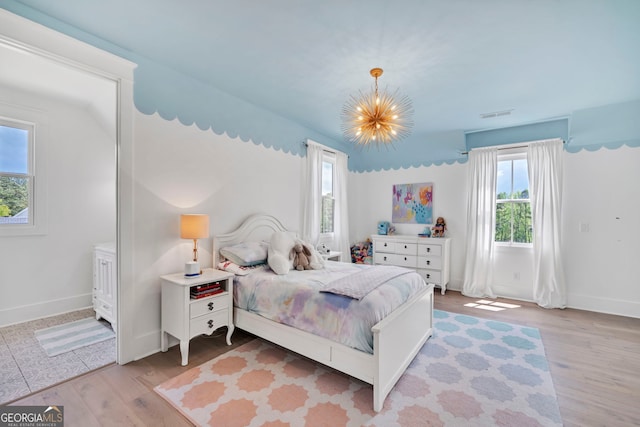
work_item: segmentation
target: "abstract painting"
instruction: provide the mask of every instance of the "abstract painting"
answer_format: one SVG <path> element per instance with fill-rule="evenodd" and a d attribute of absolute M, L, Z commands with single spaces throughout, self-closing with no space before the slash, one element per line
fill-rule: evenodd
<path fill-rule="evenodd" d="M 393 186 L 392 221 L 394 223 L 433 224 L 433 183 L 416 183 L 414 184 L 397 184 Z"/>

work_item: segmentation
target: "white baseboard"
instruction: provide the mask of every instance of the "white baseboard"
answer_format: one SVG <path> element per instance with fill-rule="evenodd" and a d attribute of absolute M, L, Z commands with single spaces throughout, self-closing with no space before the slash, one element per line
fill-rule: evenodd
<path fill-rule="evenodd" d="M 619 299 L 611 298 L 595 297 L 587 295 L 575 294 L 570 293 L 568 296 L 568 306 L 571 308 L 602 313 L 629 317 L 640 318 L 640 303 L 633 301 L 628 301 Z"/>
<path fill-rule="evenodd" d="M 0 310 L 0 327 L 11 325 L 70 312 L 84 309 L 92 307 L 92 294 L 88 293 L 69 297 L 46 301 Z"/>
<path fill-rule="evenodd" d="M 611 298 L 596 297 L 588 295 L 568 293 L 568 308 L 629 317 L 640 318 L 640 303 L 633 301 L 628 301 L 619 299 Z M 494 291 L 498 297 L 524 301 L 533 302 L 532 296 L 513 287 L 498 286 L 494 286 Z M 462 280 L 453 280 L 447 285 L 447 290 L 451 289 L 462 292 Z"/>

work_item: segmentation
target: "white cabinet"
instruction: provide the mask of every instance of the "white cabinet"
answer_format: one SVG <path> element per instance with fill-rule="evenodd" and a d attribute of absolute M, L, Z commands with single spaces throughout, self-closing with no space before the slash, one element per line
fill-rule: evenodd
<path fill-rule="evenodd" d="M 233 317 L 233 280 L 234 274 L 210 268 L 204 270 L 200 276 L 187 278 L 181 273 L 162 276 L 161 305 L 161 348 L 164 353 L 168 350 L 168 333 L 180 341 L 181 362 L 182 366 L 188 365 L 189 342 L 193 337 L 204 334 L 210 335 L 220 327 L 227 326 L 226 343 L 231 346 L 231 336 L 234 330 Z"/>
<path fill-rule="evenodd" d="M 450 252 L 451 238 L 425 238 L 416 236 L 396 235 L 372 235 L 374 264 L 393 265 L 415 269 L 423 277 L 425 281 L 441 288 L 441 294 L 445 294 L 447 284 L 450 280 Z"/>
<path fill-rule="evenodd" d="M 93 307 L 96 313 L 96 319 L 104 319 L 111 323 L 115 330 L 116 312 L 116 291 L 117 279 L 116 248 L 115 243 L 105 243 L 94 246 L 93 259 Z"/>

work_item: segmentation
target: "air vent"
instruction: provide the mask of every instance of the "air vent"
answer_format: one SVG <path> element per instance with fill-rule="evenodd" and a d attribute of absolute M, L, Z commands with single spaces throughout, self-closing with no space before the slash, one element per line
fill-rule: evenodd
<path fill-rule="evenodd" d="M 485 119 L 498 117 L 510 115 L 512 113 L 513 109 L 508 110 L 494 112 L 480 114 L 480 118 Z"/>

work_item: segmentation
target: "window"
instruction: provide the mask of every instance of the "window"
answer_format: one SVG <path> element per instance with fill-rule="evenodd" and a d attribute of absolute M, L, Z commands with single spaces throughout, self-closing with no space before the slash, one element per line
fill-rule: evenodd
<path fill-rule="evenodd" d="M 332 153 L 324 152 L 322 162 L 322 182 L 321 195 L 322 199 L 321 204 L 321 219 L 320 224 L 321 228 L 320 232 L 323 234 L 332 233 L 334 232 L 334 224 L 335 202 L 334 196 L 335 170 L 335 155 Z"/>
<path fill-rule="evenodd" d="M 0 102 L 0 237 L 9 236 L 43 235 L 47 233 L 47 222 L 46 179 L 48 120 L 46 112 L 28 107 L 4 103 Z"/>
<path fill-rule="evenodd" d="M 30 123 L 26 123 L 0 118 L 0 227 L 14 227 L 18 225 L 33 225 L 33 188 L 34 178 L 32 156 L 33 151 L 34 125 Z"/>
<path fill-rule="evenodd" d="M 514 154 L 498 155 L 498 164 L 496 193 L 497 197 L 496 216 L 495 242 L 515 246 L 532 246 L 532 219 L 529 195 L 529 185 L 527 159 L 526 151 L 521 150 Z"/>

